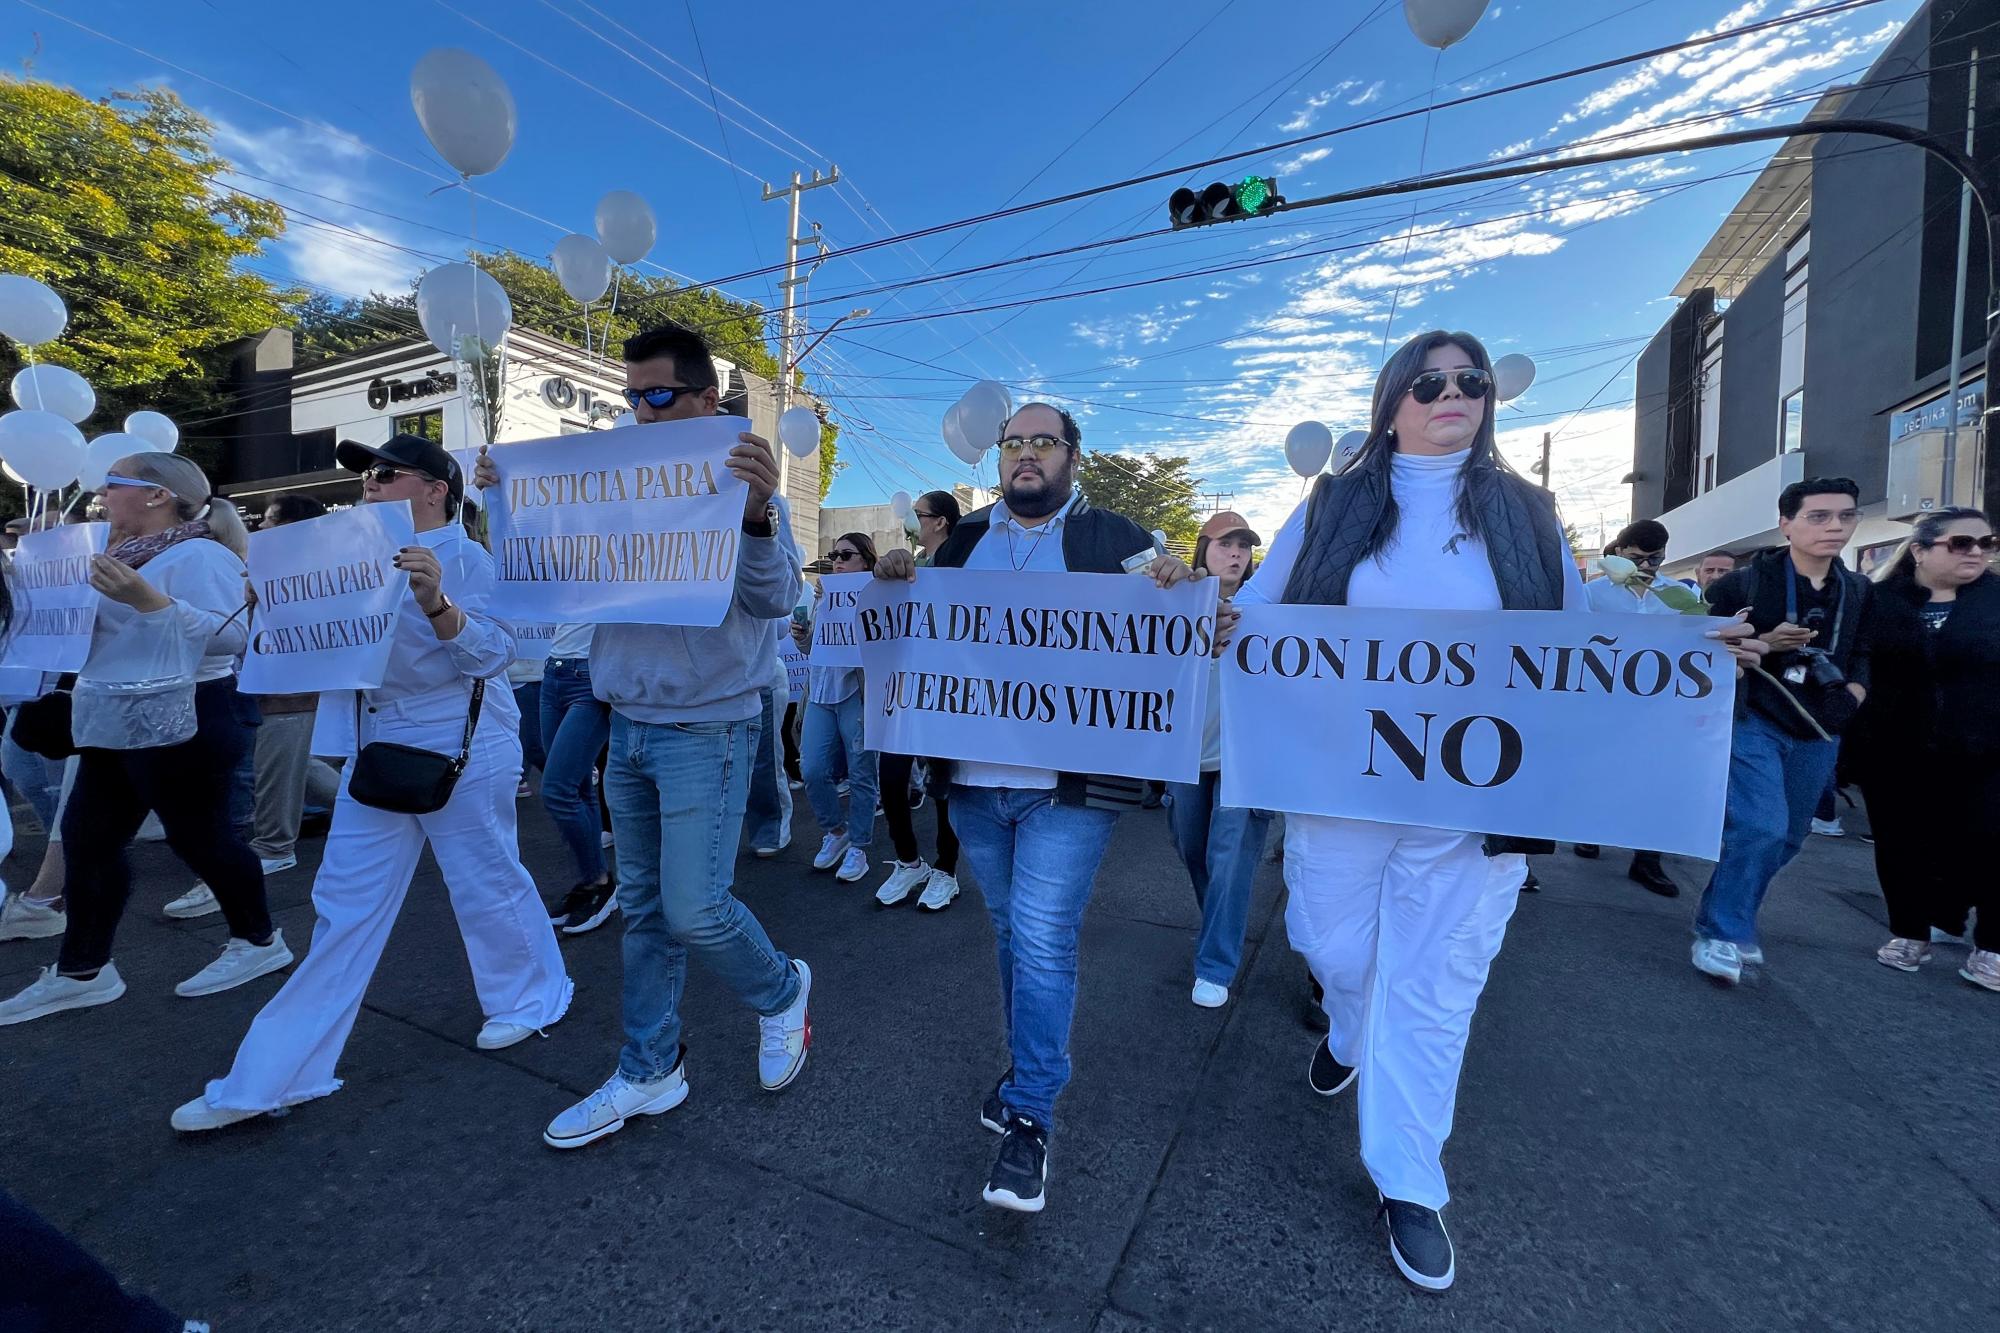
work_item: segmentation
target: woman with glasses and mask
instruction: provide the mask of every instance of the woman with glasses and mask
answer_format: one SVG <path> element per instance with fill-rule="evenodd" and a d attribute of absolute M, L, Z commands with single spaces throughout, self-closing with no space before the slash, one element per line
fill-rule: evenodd
<path fill-rule="evenodd" d="M 1411 1283 L 1438 1291 L 1455 1280 L 1455 1255 L 1439 1213 L 1449 1198 L 1441 1163 L 1472 1015 L 1528 870 L 1523 854 L 1481 834 L 1290 813 L 1284 847 L 1288 934 L 1322 988 L 1330 1033 L 1313 1051 L 1308 1075 L 1313 1092 L 1330 1097 L 1357 1083 L 1361 1155 L 1382 1199 L 1393 1262 Z M 1418 334 L 1388 359 L 1377 380 L 1368 440 L 1343 472 L 1319 478 L 1310 497 L 1286 521 L 1237 603 L 1299 603 L 1450 610 L 1556 610 L 1583 606 L 1582 589 L 1551 496 L 1508 469 L 1496 450 L 1492 366 L 1483 344 L 1466 333 Z"/>
<path fill-rule="evenodd" d="M 121 459 L 108 470 L 101 501 L 110 526 L 106 553 L 91 556 L 89 582 L 100 594 L 90 652 L 73 692 L 72 734 L 79 753 L 77 777 L 62 814 L 67 922 L 58 962 L 21 993 L 0 1004 L 0 1025 L 116 1001 L 127 989 L 112 959 L 114 937 L 131 889 L 127 850 L 149 810 L 158 814 L 173 851 L 211 887 L 230 929 L 220 957 L 175 989 L 187 998 L 228 990 L 291 964 L 293 957 L 269 916 L 260 861 L 230 821 L 229 794 L 237 767 L 251 752 L 257 705 L 236 689 L 236 665 L 248 639 L 245 606 L 247 532 L 232 504 L 212 501 L 210 484 L 197 465 L 177 454 L 143 453 Z"/>
<path fill-rule="evenodd" d="M 336 1066 L 427 844 L 442 872 L 485 1021 L 475 1039 L 482 1051 L 506 1048 L 541 1032 L 565 1015 L 573 990 L 546 910 L 518 856 L 516 788 L 522 767 L 519 716 L 504 677 L 517 649 L 513 632 L 484 609 L 494 586 L 493 560 L 455 518 L 463 497 L 460 468 L 439 443 L 414 435 L 396 435 L 380 446 L 343 441 L 335 452 L 340 466 L 362 474 L 362 504 L 409 502 L 416 542 L 394 554 L 392 576 L 406 578 L 410 592 L 396 619 L 387 669 L 379 688 L 323 693 L 317 725 L 329 748 L 350 756 L 312 895 L 317 918 L 310 953 L 251 1025 L 227 1074 L 172 1113 L 171 1124 L 181 1132 L 208 1131 L 337 1092 Z M 442 807 L 419 814 L 362 802 L 354 795 L 375 745 L 390 745 L 464 761 Z"/>
<path fill-rule="evenodd" d="M 960 845 L 950 825 L 948 799 L 943 784 L 929 793 L 934 808 L 937 844 L 934 862 L 923 860 L 913 821 L 914 805 L 921 795 L 912 791 L 913 756 L 880 754 L 880 800 L 897 854 L 897 864 L 875 895 L 877 903 L 886 907 L 899 905 L 920 888 L 916 906 L 923 911 L 938 911 L 950 906 L 960 893 L 955 873 Z M 956 498 L 947 491 L 927 491 L 913 502 L 912 511 L 917 523 L 917 567 L 926 567 L 960 520 L 961 512 Z"/>
<path fill-rule="evenodd" d="M 1875 955 L 1885 967 L 1917 972 L 1939 942 L 1958 943 L 1965 933 L 1969 908 L 1976 911 L 1971 953 L 1959 975 L 1974 984 L 2000 993 L 2000 901 L 1989 853 L 1993 828 L 2000 825 L 2000 618 L 2000 578 L 1990 568 L 1996 541 L 1986 515 L 1973 508 L 1946 508 L 1922 515 L 1907 543 L 1879 574 L 1867 612 L 1871 678 L 1869 693 L 1844 739 L 1842 760 L 1859 778 L 1874 835 L 1876 866 L 1893 936 Z"/>
<path fill-rule="evenodd" d="M 878 763 L 876 753 L 865 749 L 861 668 L 811 665 L 802 729 L 801 758 L 807 793 L 824 835 L 813 865 L 816 871 L 834 870 L 839 882 L 855 882 L 867 876 L 878 798 Z M 876 548 L 867 534 L 845 533 L 834 541 L 826 557 L 833 575 L 873 571 L 877 560 Z M 842 817 L 836 764 L 844 757 L 848 791 L 847 818 Z M 812 627 L 794 620 L 791 632 L 803 649 L 811 649 Z"/>

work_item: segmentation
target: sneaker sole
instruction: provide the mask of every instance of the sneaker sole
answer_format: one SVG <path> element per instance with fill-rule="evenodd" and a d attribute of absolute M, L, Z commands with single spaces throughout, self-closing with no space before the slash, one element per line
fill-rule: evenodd
<path fill-rule="evenodd" d="M 1455 1253 L 1451 1265 L 1441 1278 L 1421 1273 L 1406 1262 L 1396 1244 L 1392 1233 L 1389 1243 L 1390 1252 L 1395 1265 L 1404 1278 L 1416 1286 L 1427 1291 L 1441 1292 L 1451 1287 L 1455 1279 Z"/>
<path fill-rule="evenodd" d="M 989 1117 L 982 1108 L 979 1117 L 979 1123 L 987 1130 L 995 1134 L 1005 1134 L 1005 1126 Z"/>
<path fill-rule="evenodd" d="M 1350 1068 L 1346 1077 L 1332 1089 L 1322 1089 L 1312 1077 L 1312 1066 L 1309 1061 L 1308 1084 L 1312 1092 L 1323 1097 L 1332 1097 L 1338 1095 L 1352 1085 L 1358 1077 L 1359 1066 Z M 1316 1047 L 1312 1059 L 1316 1061 L 1318 1047 Z"/>
<path fill-rule="evenodd" d="M 298 867 L 298 862 L 295 857 L 277 865 L 264 869 L 263 872 L 266 876 L 285 873 Z"/>
<path fill-rule="evenodd" d="M 198 908 L 178 908 L 172 904 L 163 909 L 166 917 L 176 920 L 192 920 L 219 913 L 221 909 L 218 903 L 212 900 L 207 904 Z"/>
<path fill-rule="evenodd" d="M 482 1036 L 475 1037 L 475 1046 L 478 1050 L 490 1052 L 507 1049 L 524 1042 L 529 1038 L 538 1035 L 535 1029 L 529 1029 L 517 1035 L 511 1036 L 502 1041 L 490 1042 Z"/>
<path fill-rule="evenodd" d="M 561 933 L 568 935 L 578 935 L 592 931 L 603 925 L 613 911 L 617 910 L 618 903 L 615 891 L 597 912 L 581 923 L 573 926 L 565 924 L 559 927 Z"/>
<path fill-rule="evenodd" d="M 63 1012 L 100 1006 L 115 1001 L 126 993 L 126 985 L 121 978 L 114 990 L 100 994 L 94 994 L 83 998 L 40 1007 L 25 1013 L 0 1016 L 0 1026 L 12 1025 Z"/>
<path fill-rule="evenodd" d="M 1907 964 L 1888 961 L 1878 956 L 1875 960 L 1882 965 L 1901 972 L 1914 974 L 1920 972 L 1922 964 Z M 1966 975 L 1962 969 L 1960 976 Z"/>
<path fill-rule="evenodd" d="M 1974 985 L 1995 993 L 2000 993 L 2000 985 L 1995 984 L 1972 973 L 1969 969 L 1961 968 L 1958 973 L 1961 978 Z"/>
<path fill-rule="evenodd" d="M 213 1132 L 233 1125 L 274 1114 L 266 1111 L 225 1111 L 211 1113 L 225 1115 L 229 1117 L 211 1122 L 182 1124 L 178 1119 L 178 1111 L 170 1120 L 170 1125 L 177 1133 L 189 1134 Z"/>
<path fill-rule="evenodd" d="M 1029 1214 L 1038 1213 L 1044 1209 L 1046 1198 L 1045 1193 L 1032 1198 L 1024 1199 L 1008 1190 L 994 1190 L 989 1187 L 982 1190 L 982 1198 L 985 1203 L 1006 1210 Z"/>
<path fill-rule="evenodd" d="M 844 883 L 853 883 L 858 882 L 866 878 L 869 870 L 865 867 L 852 874 L 836 873 L 835 877 L 837 882 Z"/>
<path fill-rule="evenodd" d="M 59 921 L 42 925 L 10 928 L 6 933 L 0 933 L 0 942 L 61 937 L 66 932 L 66 921 Z"/>
<path fill-rule="evenodd" d="M 197 998 L 230 990 L 289 966 L 296 960 L 288 947 L 280 955 L 267 959 L 252 970 L 223 982 L 207 984 L 199 988 L 191 988 L 189 982 L 184 982 L 175 987 L 175 994 L 183 998 Z"/>
<path fill-rule="evenodd" d="M 941 912 L 952 906 L 958 900 L 959 892 L 954 892 L 951 896 L 935 904 L 925 901 L 920 897 L 916 905 L 919 910 L 930 912 Z"/>
<path fill-rule="evenodd" d="M 1741 984 L 1741 973 L 1733 974 L 1696 967 L 1697 972 L 1713 980 L 1721 985 L 1735 987 Z"/>
<path fill-rule="evenodd" d="M 567 1139 L 554 1137 L 545 1129 L 542 1138 L 545 1145 L 558 1150 L 569 1150 L 583 1147 L 622 1130 L 630 1119 L 639 1116 L 652 1116 L 667 1113 L 685 1102 L 689 1093 L 689 1085 L 684 1077 L 678 1087 L 658 1100 L 636 1109 L 619 1118 L 582 1135 Z"/>

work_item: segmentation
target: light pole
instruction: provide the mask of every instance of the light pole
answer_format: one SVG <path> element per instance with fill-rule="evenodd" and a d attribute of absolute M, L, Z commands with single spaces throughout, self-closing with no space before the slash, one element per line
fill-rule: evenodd
<path fill-rule="evenodd" d="M 873 312 L 870 308 L 861 307 L 835 319 L 794 358 L 792 364 L 793 369 L 801 366 L 814 350 L 837 328 L 843 323 L 864 318 Z"/>

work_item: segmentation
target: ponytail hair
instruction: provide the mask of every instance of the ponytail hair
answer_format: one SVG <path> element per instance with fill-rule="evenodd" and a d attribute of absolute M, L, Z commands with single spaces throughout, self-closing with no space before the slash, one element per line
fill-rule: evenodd
<path fill-rule="evenodd" d="M 225 497 L 214 497 L 211 484 L 198 465 L 176 453 L 146 452 L 132 455 L 123 460 L 134 477 L 160 486 L 174 495 L 177 515 L 183 523 L 200 519 L 208 523 L 211 537 L 241 559 L 247 556 L 248 532 L 233 503 Z"/>
<path fill-rule="evenodd" d="M 1916 522 L 1912 532 L 1873 575 L 1873 581 L 1880 583 L 1899 578 L 1913 578 L 1915 574 L 1915 548 L 1935 545 L 1951 523 L 1966 520 L 1988 521 L 1984 511 L 1968 506 L 1951 506 L 1926 512 Z"/>

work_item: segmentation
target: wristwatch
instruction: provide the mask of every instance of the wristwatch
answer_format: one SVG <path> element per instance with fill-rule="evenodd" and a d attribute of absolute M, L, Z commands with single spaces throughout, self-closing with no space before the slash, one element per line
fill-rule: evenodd
<path fill-rule="evenodd" d="M 425 612 L 427 618 L 435 621 L 456 607 L 447 595 L 440 595 L 440 604 L 437 610 Z"/>
<path fill-rule="evenodd" d="M 775 503 L 767 503 L 761 524 L 752 522 L 747 516 L 743 523 L 743 529 L 746 535 L 762 538 L 770 538 L 776 535 L 779 511 Z"/>

